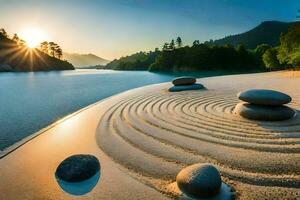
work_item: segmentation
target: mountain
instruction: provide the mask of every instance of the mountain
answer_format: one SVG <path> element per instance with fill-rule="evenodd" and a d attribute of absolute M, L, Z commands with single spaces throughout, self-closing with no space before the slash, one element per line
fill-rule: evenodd
<path fill-rule="evenodd" d="M 50 56 L 42 52 L 37 49 L 31 49 L 25 46 L 20 46 L 14 41 L 8 38 L 1 34 L 0 35 L 0 72 L 3 71 L 39 71 L 62 70 L 72 70 L 74 69 L 73 65 L 66 61 L 61 60 Z"/>
<path fill-rule="evenodd" d="M 236 46 L 239 44 L 243 44 L 246 48 L 250 49 L 254 49 L 257 45 L 262 44 L 268 44 L 272 46 L 278 46 L 280 41 L 279 41 L 281 33 L 285 33 L 288 31 L 288 27 L 293 23 L 282 22 L 276 21 L 265 21 L 256 27 L 246 32 L 239 34 L 228 36 L 224 38 L 208 42 L 206 43 L 211 44 L 221 45 L 230 44 Z"/>
<path fill-rule="evenodd" d="M 70 62 L 76 67 L 86 67 L 98 65 L 105 65 L 111 61 L 106 60 L 93 54 L 86 54 L 68 53 L 64 53 L 63 55 L 64 59 Z"/>

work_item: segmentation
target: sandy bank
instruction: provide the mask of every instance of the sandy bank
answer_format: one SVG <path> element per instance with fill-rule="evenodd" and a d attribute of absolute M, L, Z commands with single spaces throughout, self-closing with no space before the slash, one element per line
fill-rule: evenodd
<path fill-rule="evenodd" d="M 292 96 L 293 100 L 290 106 L 296 109 L 300 109 L 300 78 L 283 75 L 277 72 L 256 74 L 226 76 L 198 79 L 208 90 L 191 91 L 175 93 L 168 93 L 169 83 L 140 88 L 126 92 L 99 103 L 53 127 L 0 160 L 0 199 L 73 199 L 74 197 L 63 192 L 55 180 L 54 173 L 59 163 L 69 155 L 77 153 L 91 153 L 99 158 L 102 168 L 100 181 L 91 193 L 80 197 L 84 199 L 132 199 L 162 199 L 179 194 L 170 187 L 180 169 L 193 163 L 204 162 L 213 163 L 221 171 L 223 180 L 235 189 L 239 199 L 297 199 L 300 195 L 300 116 L 287 121 L 277 122 L 261 122 L 246 120 L 234 115 L 232 111 L 237 102 L 236 93 L 241 90 L 252 88 L 265 88 L 278 90 L 287 93 Z"/>

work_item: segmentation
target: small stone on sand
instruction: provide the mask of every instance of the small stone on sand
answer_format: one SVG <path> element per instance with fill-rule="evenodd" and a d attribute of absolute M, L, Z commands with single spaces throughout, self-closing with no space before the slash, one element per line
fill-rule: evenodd
<path fill-rule="evenodd" d="M 176 181 L 179 188 L 182 192 L 189 196 L 201 198 L 210 197 L 217 195 L 219 193 L 222 183 L 221 177 L 219 172 L 213 165 L 207 164 L 194 164 L 183 169 L 179 172 L 176 178 Z"/>
<path fill-rule="evenodd" d="M 79 155 L 74 155 L 67 158 L 63 161 L 60 164 L 57 169 L 55 173 L 57 178 L 67 182 L 80 182 L 88 179 L 95 175 L 100 169 L 100 164 L 98 159 L 94 156 L 90 155 L 78 154 Z"/>

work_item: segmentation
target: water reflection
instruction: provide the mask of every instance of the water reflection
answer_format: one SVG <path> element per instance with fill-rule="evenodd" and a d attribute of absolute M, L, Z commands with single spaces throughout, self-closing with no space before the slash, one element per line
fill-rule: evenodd
<path fill-rule="evenodd" d="M 83 195 L 90 192 L 97 184 L 100 178 L 101 173 L 100 169 L 95 175 L 88 179 L 84 181 L 78 182 L 67 182 L 60 179 L 56 176 L 56 179 L 60 187 L 66 192 L 72 195 L 77 195 L 75 196 L 82 195 Z"/>
<path fill-rule="evenodd" d="M 126 72 L 106 70 L 70 70 L 72 71 L 52 72 L 16 73 L 0 73 L 0 104 L 6 106 L 0 106 L 0 122 L 1 126 L 0 139 L 0 151 L 10 146 L 24 138 L 69 114 L 109 96 L 134 88 L 150 84 L 170 81 L 173 77 L 169 75 L 163 75 L 146 72 Z M 18 126 L 14 123 L 18 121 Z"/>

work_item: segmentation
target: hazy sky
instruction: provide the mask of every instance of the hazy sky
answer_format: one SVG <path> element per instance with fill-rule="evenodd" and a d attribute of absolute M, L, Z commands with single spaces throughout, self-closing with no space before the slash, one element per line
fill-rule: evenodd
<path fill-rule="evenodd" d="M 156 47 L 161 47 L 164 42 L 168 42 L 171 38 L 182 37 L 184 44 L 190 44 L 197 39 L 201 41 L 220 38 L 229 35 L 245 31 L 257 25 L 261 22 L 267 20 L 294 21 L 298 9 L 300 9 L 300 0 L 186 0 L 53 0 L 49 1 L 37 0 L 0 0 L 0 27 L 4 28 L 10 33 L 19 33 L 27 29 L 33 28 L 37 28 L 43 31 L 47 36 L 49 40 L 57 42 L 62 47 L 64 51 L 82 53 L 93 53 L 104 58 L 111 59 L 130 54 L 139 51 L 152 50 Z"/>

